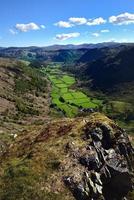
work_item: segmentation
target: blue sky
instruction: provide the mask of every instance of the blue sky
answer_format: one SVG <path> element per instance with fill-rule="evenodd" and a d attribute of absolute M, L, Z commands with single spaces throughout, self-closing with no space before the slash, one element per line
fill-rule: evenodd
<path fill-rule="evenodd" d="M 94 43 L 111 41 L 126 42 L 134 42 L 134 0 L 66 0 L 1 0 L 0 3 L 1 10 L 0 15 L 1 22 L 0 23 L 0 46 L 45 46 L 55 44 L 69 44 Z"/>

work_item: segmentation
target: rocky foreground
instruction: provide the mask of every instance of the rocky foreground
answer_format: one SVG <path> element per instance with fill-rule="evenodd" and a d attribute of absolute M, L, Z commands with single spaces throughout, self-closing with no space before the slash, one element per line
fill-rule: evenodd
<path fill-rule="evenodd" d="M 116 125 L 110 120 L 104 121 L 100 119 L 94 121 L 94 118 L 87 122 L 83 129 L 83 135 L 82 139 L 84 143 L 80 148 L 75 145 L 75 141 L 67 144 L 66 148 L 69 154 L 67 161 L 66 159 L 65 170 L 67 171 L 68 175 L 64 177 L 64 182 L 70 189 L 74 195 L 76 199 L 81 200 L 95 199 L 108 200 L 121 200 L 132 190 L 133 186 L 132 180 L 133 162 L 133 149 L 131 145 L 127 135 L 125 131 Z"/>
<path fill-rule="evenodd" d="M 93 113 L 88 118 L 64 119 L 48 122 L 42 126 L 33 127 L 29 133 L 25 131 L 18 135 L 11 144 L 4 145 L 1 140 L 0 187 L 0 199 L 5 200 L 16 200 L 23 199 L 27 200 L 31 199 L 40 200 L 74 200 L 123 200 L 127 199 L 130 200 L 134 199 L 133 192 L 133 167 L 134 165 L 133 148 L 125 131 L 111 120 L 99 113 Z"/>

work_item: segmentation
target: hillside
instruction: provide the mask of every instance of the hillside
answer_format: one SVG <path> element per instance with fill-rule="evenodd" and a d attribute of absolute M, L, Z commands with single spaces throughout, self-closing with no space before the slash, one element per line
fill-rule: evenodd
<path fill-rule="evenodd" d="M 129 48 L 116 53 L 114 56 L 109 55 L 100 59 L 100 58 L 96 60 L 92 63 L 86 66 L 85 73 L 85 74 L 93 79 L 93 85 L 96 87 L 104 89 L 104 90 L 108 88 L 112 88 L 116 85 L 123 83 L 132 82 L 134 77 L 134 46 L 133 48 Z"/>
<path fill-rule="evenodd" d="M 80 73 L 79 77 L 84 76 L 85 76 L 86 81 L 87 79 L 92 80 L 91 86 L 93 90 L 99 90 L 107 94 L 112 98 L 112 97 L 118 100 L 124 100 L 133 103 L 134 83 L 134 47 L 122 47 L 117 49 L 103 49 L 95 54 L 94 55 L 98 56 L 91 61 L 91 60 L 90 56 L 93 54 L 91 53 L 89 57 L 86 52 L 86 55 L 85 63 L 82 55 L 83 63 L 80 68 L 78 65 L 78 73 Z M 88 57 L 89 58 L 88 63 L 87 61 Z M 76 69 L 76 74 L 77 72 L 77 66 Z"/>
<path fill-rule="evenodd" d="M 73 66 L 66 65 L 64 69 L 73 73 L 78 77 L 81 79 L 82 76 L 85 80 L 92 80 L 92 87 L 95 89 L 101 90 L 105 92 L 111 93 L 116 91 L 117 89 L 117 92 L 121 92 L 123 90 L 129 93 L 132 88 L 132 92 L 133 92 L 134 70 L 134 47 L 132 46 L 121 46 L 117 48 L 108 48 L 96 49 L 88 50 L 77 62 L 74 66 L 72 65 Z M 129 89 L 130 86 L 130 91 Z"/>
<path fill-rule="evenodd" d="M 24 130 L 20 132 L 20 126 L 19 128 L 17 137 L 13 139 L 10 145 L 3 140 L 1 140 L 1 152 L 0 157 L 1 161 L 0 166 L 1 171 L 0 182 L 0 198 L 3 200 L 21 200 L 22 196 L 26 200 L 32 199 L 43 200 L 74 200 L 101 199 L 106 200 L 121 199 L 127 196 L 129 200 L 133 200 L 133 193 L 129 193 L 132 187 L 133 150 L 125 131 L 119 127 L 111 120 L 99 113 L 95 113 L 86 118 L 66 119 L 54 120 L 50 122 L 46 122 L 42 125 L 31 126 L 31 131 L 27 132 Z"/>
<path fill-rule="evenodd" d="M 104 59 L 107 57 L 111 57 L 111 58 L 115 56 L 120 52 L 130 47 L 127 45 L 120 44 L 120 45 L 110 47 L 110 46 L 98 48 L 99 47 L 91 49 L 89 49 L 85 54 L 84 53 L 78 61 L 77 59 L 77 63 L 89 63 L 97 60 Z"/>
<path fill-rule="evenodd" d="M 12 122 L 19 123 L 17 122 L 24 123 L 22 122 L 27 123 L 31 120 L 38 119 L 42 117 L 46 117 L 49 112 L 49 96 L 48 98 L 49 85 L 47 82 L 46 78 L 41 73 L 41 72 L 28 66 L 25 62 L 18 61 L 14 59 L 7 59 L 1 58 L 0 61 L 0 112 L 1 118 L 0 116 L 1 124 L 2 124 L 6 122 Z"/>
<path fill-rule="evenodd" d="M 134 46 L 120 45 L 122 46 L 111 48 L 110 47 L 104 48 L 97 48 L 89 50 L 82 55 L 80 59 L 78 59 L 74 66 L 66 66 L 65 70 L 66 69 L 69 70 L 81 76 L 82 75 L 86 77 L 87 78 L 88 77 L 93 80 L 92 82 L 94 87 L 97 87 L 101 89 L 113 88 L 114 86 L 119 84 L 133 81 L 134 69 L 133 65 L 134 61 L 133 54 L 134 56 Z"/>
<path fill-rule="evenodd" d="M 104 104 L 103 111 L 109 116 L 113 118 L 118 121 L 119 120 L 123 126 L 131 132 L 133 132 L 134 128 L 133 124 L 134 117 L 133 112 L 134 114 L 134 108 L 133 104 L 134 92 L 134 46 L 121 45 L 120 47 L 104 48 L 88 50 L 74 65 L 64 65 L 63 69 L 73 74 L 77 77 L 78 81 L 77 86 L 86 92 L 90 96 L 94 98 L 99 98 L 104 100 Z"/>

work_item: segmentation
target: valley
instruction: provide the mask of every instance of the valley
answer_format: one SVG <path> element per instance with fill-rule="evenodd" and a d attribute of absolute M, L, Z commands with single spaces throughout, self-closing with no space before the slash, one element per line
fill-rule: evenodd
<path fill-rule="evenodd" d="M 69 71 L 65 69 L 62 63 L 49 63 L 47 67 L 43 67 L 41 70 L 45 76 L 47 76 L 49 82 L 51 87 L 50 92 L 50 106 L 49 104 L 50 109 L 50 113 L 51 113 L 53 117 L 69 117 L 69 118 L 81 116 L 88 116 L 90 113 L 98 111 L 105 113 L 107 115 L 112 118 L 119 124 L 124 128 L 126 129 L 129 134 L 133 136 L 134 124 L 133 118 L 132 118 L 134 110 L 134 108 L 131 101 L 117 97 L 113 97 L 104 93 L 100 91 L 96 91 L 96 89 L 91 89 L 90 87 L 86 87 L 81 83 L 85 83 L 85 79 L 81 82 L 81 80 L 76 74 Z"/>
<path fill-rule="evenodd" d="M 51 0 L 12 0 L 0 0 L 1 11 L 0 15 L 1 19 L 0 26 L 0 200 L 134 200 L 134 1 L 123 0 L 115 1 L 101 0 L 84 1 L 74 0 L 61 0 L 57 1 Z"/>
<path fill-rule="evenodd" d="M 51 106 L 49 107 L 53 107 L 56 109 L 60 112 L 60 111 L 67 117 L 75 117 L 85 112 L 89 113 L 100 109 L 98 108 L 102 106 L 102 100 L 97 99 L 95 98 L 91 98 L 82 92 L 77 89 L 73 89 L 73 85 L 76 84 L 76 79 L 72 76 L 65 72 L 61 71 L 60 67 L 54 66 L 54 64 L 46 68 L 41 70 L 47 76 L 51 83 L 51 95 L 50 93 L 51 99 Z"/>
<path fill-rule="evenodd" d="M 113 66 L 109 65 L 109 56 L 114 57 L 118 54 L 118 49 L 108 49 L 77 50 L 73 51 L 67 50 L 52 51 L 46 60 L 34 59 L 29 62 L 27 58 L 0 58 L 0 100 L 1 104 L 0 109 L 0 123 L 1 127 L 0 134 L 0 154 L 1 162 L 0 167 L 1 171 L 0 180 L 0 198 L 3 200 L 22 200 L 22 195 L 27 200 L 31 199 L 44 200 L 88 200 L 95 196 L 95 200 L 104 199 L 109 200 L 118 199 L 122 200 L 126 195 L 128 200 L 132 200 L 134 195 L 133 192 L 129 192 L 132 186 L 131 176 L 133 165 L 133 150 L 134 138 L 133 134 L 134 130 L 133 113 L 134 113 L 133 100 L 133 83 L 131 77 L 133 70 L 128 75 L 120 63 L 116 67 L 120 73 L 120 67 L 124 76 L 121 82 L 112 83 L 108 81 L 113 77 L 113 71 L 110 75 L 111 70 L 115 70 Z M 133 69 L 131 63 L 128 58 L 128 66 Z M 120 47 L 119 51 L 124 51 L 124 47 Z M 100 77 L 98 77 L 98 70 L 99 68 Z M 112 192 L 119 188 L 118 192 Z M 113 51 L 115 55 L 110 56 Z M 117 58 L 123 59 L 121 55 Z M 106 80 L 107 76 L 111 78 Z M 84 57 L 84 52 L 87 52 Z M 43 54 L 41 59 L 44 59 Z M 126 81 L 130 78 L 130 81 Z"/>

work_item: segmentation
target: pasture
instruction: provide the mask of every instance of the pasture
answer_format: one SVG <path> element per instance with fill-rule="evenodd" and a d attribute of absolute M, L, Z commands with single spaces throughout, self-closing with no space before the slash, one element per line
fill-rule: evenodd
<path fill-rule="evenodd" d="M 62 111 L 65 115 L 67 117 L 75 117 L 80 111 L 80 109 L 84 108 L 86 109 L 91 108 L 95 109 L 99 108 L 100 105 L 101 107 L 102 101 L 97 99 L 93 99 L 87 96 L 87 95 L 80 91 L 71 89 L 71 86 L 76 83 L 76 81 L 74 77 L 64 73 L 60 70 L 56 68 L 53 67 L 53 68 L 48 67 L 45 71 L 43 69 L 42 71 L 46 73 L 49 80 L 50 80 L 51 84 L 52 87 L 50 97 L 51 95 L 51 102 L 54 107 L 58 110 Z"/>

